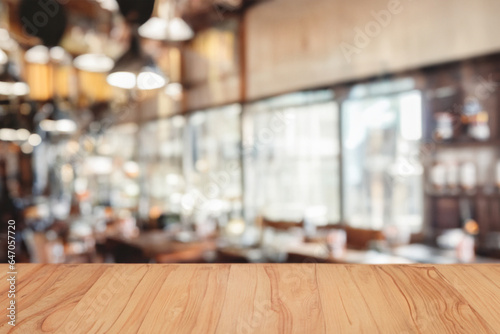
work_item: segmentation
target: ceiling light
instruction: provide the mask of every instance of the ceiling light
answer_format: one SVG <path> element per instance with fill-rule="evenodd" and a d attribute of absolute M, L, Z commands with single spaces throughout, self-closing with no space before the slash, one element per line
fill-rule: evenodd
<path fill-rule="evenodd" d="M 157 40 L 177 42 L 189 40 L 194 37 L 194 32 L 186 22 L 180 17 L 178 15 L 179 10 L 178 10 L 176 1 L 162 0 L 156 0 L 156 13 L 157 17 L 152 17 L 139 28 L 139 33 L 142 37 L 150 39 Z"/>
<path fill-rule="evenodd" d="M 30 131 L 25 128 L 20 121 L 16 112 L 9 111 L 1 117 L 0 122 L 0 140 L 4 141 L 15 142 L 22 142 L 27 141 L 30 135 Z"/>
<path fill-rule="evenodd" d="M 52 111 L 49 118 L 45 119 L 40 122 L 40 127 L 43 131 L 51 133 L 62 134 L 71 134 L 77 131 L 77 125 L 75 121 L 71 119 L 68 113 L 59 109 L 56 105 L 46 105 L 45 108 L 51 107 Z"/>
<path fill-rule="evenodd" d="M 107 80 L 108 84 L 112 85 L 111 86 L 120 88 L 125 89 L 133 89 L 136 85 L 136 76 L 134 73 L 121 71 L 122 72 L 115 72 L 108 75 Z"/>
<path fill-rule="evenodd" d="M 29 94 L 30 90 L 28 85 L 26 83 L 22 82 L 16 82 L 11 84 L 11 95 L 16 96 L 24 96 L 28 94 Z"/>
<path fill-rule="evenodd" d="M 139 38 L 136 34 L 132 34 L 129 50 L 118 60 L 108 76 L 107 79 L 108 84 L 114 87 L 125 89 L 132 89 L 136 88 L 140 90 L 149 90 L 158 89 L 164 87 L 167 81 L 161 70 L 156 65 L 151 57 L 143 53 L 140 46 Z"/>
<path fill-rule="evenodd" d="M 26 51 L 25 56 L 25 61 L 32 64 L 36 64 L 47 65 L 50 61 L 50 53 L 49 49 L 45 46 L 41 45 L 37 45 Z"/>
<path fill-rule="evenodd" d="M 28 142 L 31 146 L 35 147 L 41 144 L 42 140 L 42 138 L 37 134 L 31 134 L 28 139 Z"/>
<path fill-rule="evenodd" d="M 139 33 L 141 37 L 156 40 L 168 41 L 177 42 L 191 40 L 194 36 L 194 32 L 189 26 L 182 18 L 176 17 L 169 19 L 165 19 L 157 17 L 152 17 L 143 25 L 139 28 Z"/>
<path fill-rule="evenodd" d="M 15 141 L 17 138 L 16 131 L 15 129 L 7 128 L 1 128 L 0 131 L 0 140 L 5 141 Z"/>
<path fill-rule="evenodd" d="M 17 97 L 28 95 L 30 91 L 29 87 L 26 83 L 20 82 L 4 82 L 0 81 L 0 96 Z"/>
<path fill-rule="evenodd" d="M 14 67 L 12 63 L 10 63 L 7 54 L 0 49 L 0 95 L 8 98 L 13 97 L 18 97 L 27 95 L 30 91 L 29 86 L 25 83 L 20 81 L 18 77 Z M 6 100 L 4 97 L 0 100 Z"/>
<path fill-rule="evenodd" d="M 0 140 L 4 141 L 17 142 L 24 142 L 28 140 L 31 134 L 30 133 L 27 129 L 22 128 L 18 129 L 8 128 L 1 128 L 0 131 Z"/>
<path fill-rule="evenodd" d="M 110 86 L 106 80 L 108 71 L 111 71 L 114 65 L 114 61 L 110 58 L 103 54 L 85 54 L 75 58 L 73 64 L 78 70 L 78 84 L 80 93 L 82 97 L 86 97 L 90 103 L 108 102 L 112 97 L 112 91 Z"/>
<path fill-rule="evenodd" d="M 105 73 L 110 72 L 114 65 L 114 61 L 110 58 L 103 54 L 86 54 L 76 57 L 74 61 L 74 66 L 79 70 L 88 72 L 99 73 Z"/>
<path fill-rule="evenodd" d="M 57 46 L 50 49 L 49 53 L 51 60 L 57 63 L 66 64 L 70 63 L 71 61 L 71 56 L 61 47 Z"/>
<path fill-rule="evenodd" d="M 178 17 L 174 17 L 174 18 L 170 20 L 169 25 L 169 32 L 168 30 L 169 35 L 167 39 L 171 41 L 183 41 L 192 39 L 194 36 L 194 32 L 184 20 Z"/>
<path fill-rule="evenodd" d="M 73 121 L 68 119 L 54 120 L 47 119 L 40 122 L 40 126 L 44 132 L 49 132 L 70 133 L 74 133 L 77 129 L 76 123 Z"/>
<path fill-rule="evenodd" d="M 21 128 L 21 129 L 16 130 L 16 136 L 18 141 L 24 141 L 28 140 L 29 136 L 30 136 L 30 132 L 26 129 Z"/>
<path fill-rule="evenodd" d="M 163 88 L 161 87 L 165 86 L 166 82 L 165 78 L 161 75 L 146 68 L 145 68 L 143 72 L 139 73 L 137 77 L 137 85 L 138 89 L 143 90 L 149 90 Z"/>
<path fill-rule="evenodd" d="M 157 17 L 152 17 L 144 24 L 139 28 L 139 33 L 141 37 L 156 40 L 165 40 L 168 34 L 168 21 Z"/>
<path fill-rule="evenodd" d="M 54 122 L 56 122 L 55 126 L 56 130 L 56 131 L 60 132 L 71 133 L 76 131 L 77 127 L 75 122 L 69 119 L 61 119 Z"/>

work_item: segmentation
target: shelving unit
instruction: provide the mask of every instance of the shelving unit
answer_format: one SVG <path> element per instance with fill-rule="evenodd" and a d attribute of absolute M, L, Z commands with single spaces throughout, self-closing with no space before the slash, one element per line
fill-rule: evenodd
<path fill-rule="evenodd" d="M 463 227 L 465 219 L 461 210 L 461 205 L 470 207 L 471 218 L 477 222 L 479 227 L 478 244 L 479 249 L 484 249 L 487 236 L 494 232 L 500 232 L 500 191 L 496 184 L 495 165 L 500 158 L 500 92 L 497 87 L 500 77 L 500 59 L 499 55 L 493 55 L 456 63 L 434 67 L 423 71 L 427 80 L 426 95 L 428 97 L 425 112 L 426 141 L 422 144 L 425 148 L 426 190 L 425 194 L 427 206 L 428 225 L 432 230 L 434 237 L 444 230 Z M 454 164 L 458 167 L 465 162 L 472 162 L 476 167 L 476 173 L 477 187 L 469 193 L 458 189 L 456 193 L 447 191 L 437 192 L 433 190 L 430 172 L 431 167 L 438 163 L 447 164 Z M 467 136 L 460 120 L 466 98 L 471 97 L 477 98 L 483 109 L 488 115 L 488 123 L 490 131 L 490 139 L 483 141 L 475 140 Z M 436 126 L 435 114 L 443 111 L 448 111 L 456 118 L 453 123 L 453 139 L 440 142 L 433 137 L 433 132 Z M 482 87 L 488 82 L 491 87 Z"/>

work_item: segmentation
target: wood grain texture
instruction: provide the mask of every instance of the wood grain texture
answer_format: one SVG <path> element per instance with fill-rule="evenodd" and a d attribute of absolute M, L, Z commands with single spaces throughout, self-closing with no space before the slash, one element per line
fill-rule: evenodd
<path fill-rule="evenodd" d="M 255 265 L 235 264 L 213 265 L 170 265 L 148 264 L 120 265 L 26 265 L 18 265 L 17 300 L 17 326 L 11 328 L 5 319 L 7 303 L 6 265 L 0 265 L 0 296 L 1 314 L 0 333 L 267 333 L 500 333 L 500 265 L 390 265 L 380 266 L 315 264 Z"/>

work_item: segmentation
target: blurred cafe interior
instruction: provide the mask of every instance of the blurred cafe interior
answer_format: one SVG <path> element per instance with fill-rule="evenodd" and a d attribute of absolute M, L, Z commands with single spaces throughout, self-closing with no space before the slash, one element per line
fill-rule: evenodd
<path fill-rule="evenodd" d="M 113 0 L 0 0 L 0 259 L 7 261 L 7 223 L 16 221 L 17 262 L 50 263 L 368 263 L 500 263 L 500 19 L 500 2 L 495 0 L 400 1 L 396 0 Z"/>

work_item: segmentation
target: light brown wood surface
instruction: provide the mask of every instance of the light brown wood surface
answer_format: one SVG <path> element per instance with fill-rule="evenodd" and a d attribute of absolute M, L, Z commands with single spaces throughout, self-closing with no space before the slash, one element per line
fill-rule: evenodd
<path fill-rule="evenodd" d="M 250 265 L 242 264 L 206 265 L 163 265 L 153 264 L 119 265 L 18 265 L 17 300 L 17 326 L 7 326 L 6 315 L 7 300 L 6 265 L 1 265 L 0 303 L 1 313 L 0 333 L 266 333 L 500 333 L 500 265 L 456 265 L 444 266 L 422 265 L 393 265 L 377 266 L 320 264 Z"/>

